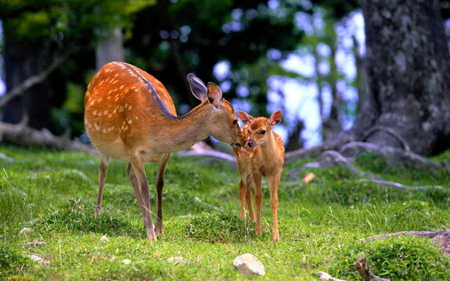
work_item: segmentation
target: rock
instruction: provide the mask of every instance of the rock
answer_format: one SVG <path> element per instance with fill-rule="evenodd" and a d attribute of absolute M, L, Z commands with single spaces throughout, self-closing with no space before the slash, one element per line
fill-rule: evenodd
<path fill-rule="evenodd" d="M 189 262 L 190 261 L 182 257 L 170 257 L 172 258 L 168 258 L 167 261 L 172 263 L 175 264 L 184 264 Z"/>
<path fill-rule="evenodd" d="M 28 254 L 30 255 L 26 255 L 32 260 L 40 263 L 47 264 L 50 262 L 49 259 L 40 257 L 34 254 Z"/>
<path fill-rule="evenodd" d="M 233 260 L 233 265 L 235 266 L 239 273 L 246 275 L 254 274 L 259 275 L 264 275 L 265 273 L 265 269 L 263 264 L 253 255 L 248 253 L 249 254 L 244 254 L 237 257 Z"/>
<path fill-rule="evenodd" d="M 106 235 L 103 235 L 100 240 L 104 242 L 109 242 L 109 240 Z"/>
<path fill-rule="evenodd" d="M 35 246 L 45 246 L 46 244 L 46 242 L 42 242 L 34 241 L 33 242 L 29 242 L 24 245 L 28 247 Z"/>
<path fill-rule="evenodd" d="M 20 230 L 18 234 L 22 234 L 27 232 L 31 232 L 32 230 L 32 228 L 22 228 L 24 229 Z"/>

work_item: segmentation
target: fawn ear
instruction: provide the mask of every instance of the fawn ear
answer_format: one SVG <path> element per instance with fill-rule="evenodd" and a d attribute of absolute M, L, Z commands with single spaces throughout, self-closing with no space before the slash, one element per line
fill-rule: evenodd
<path fill-rule="evenodd" d="M 220 88 L 218 86 L 211 82 L 209 82 L 207 88 L 207 97 L 210 104 L 217 108 L 222 104 L 222 92 Z"/>
<path fill-rule="evenodd" d="M 243 111 L 238 110 L 238 114 L 239 118 L 243 121 L 244 124 L 250 124 L 254 118 L 254 117 L 250 115 Z"/>
<path fill-rule="evenodd" d="M 207 94 L 207 88 L 203 82 L 203 81 L 193 74 L 189 74 L 188 77 L 188 78 L 190 89 L 193 95 L 198 99 L 202 101 L 206 98 Z"/>
<path fill-rule="evenodd" d="M 273 113 L 272 114 L 269 119 L 269 121 L 272 127 L 273 126 L 274 126 L 280 123 L 282 118 L 282 112 L 283 111 L 279 110 Z"/>

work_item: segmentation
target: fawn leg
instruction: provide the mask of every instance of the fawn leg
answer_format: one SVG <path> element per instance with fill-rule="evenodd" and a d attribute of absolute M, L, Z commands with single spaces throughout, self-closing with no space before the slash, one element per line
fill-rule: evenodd
<path fill-rule="evenodd" d="M 273 216 L 273 230 L 272 234 L 274 243 L 279 241 L 278 221 L 277 219 L 278 199 L 278 188 L 280 179 L 280 175 L 279 173 L 274 176 L 269 177 L 270 202 L 271 207 Z"/>
<path fill-rule="evenodd" d="M 263 195 L 261 188 L 261 183 L 262 179 L 261 175 L 257 174 L 254 174 L 253 176 L 255 188 L 255 198 L 257 209 L 256 218 L 256 222 L 255 231 L 257 235 L 261 235 L 262 233 L 261 220 L 261 209 L 262 205 Z"/>
<path fill-rule="evenodd" d="M 246 192 L 246 199 L 249 212 L 250 220 L 254 222 L 256 221 L 253 205 L 252 200 L 252 186 L 250 185 L 248 185 Z"/>
<path fill-rule="evenodd" d="M 239 183 L 239 195 L 241 203 L 241 206 L 240 219 L 245 221 L 246 219 L 245 202 L 245 198 L 247 186 L 245 184 L 242 179 L 241 179 Z"/>
<path fill-rule="evenodd" d="M 159 161 L 158 166 L 156 183 L 157 197 L 157 213 L 156 230 L 156 234 L 159 235 L 164 235 L 163 227 L 162 212 L 162 193 L 164 185 L 164 178 L 166 166 L 170 157 L 170 153 L 168 153 Z"/>
<path fill-rule="evenodd" d="M 98 177 L 99 185 L 97 201 L 96 209 L 94 213 L 95 217 L 102 213 L 102 207 L 101 207 L 103 195 L 103 191 L 105 183 L 106 175 L 107 175 L 109 158 L 106 155 L 100 154 L 100 160 L 101 160 L 99 169 L 99 173 Z"/>

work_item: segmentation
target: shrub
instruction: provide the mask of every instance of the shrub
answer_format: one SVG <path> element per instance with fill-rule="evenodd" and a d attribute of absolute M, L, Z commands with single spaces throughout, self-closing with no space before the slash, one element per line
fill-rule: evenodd
<path fill-rule="evenodd" d="M 24 256 L 15 248 L 8 244 L 0 244 L 0 277 L 4 277 L 17 274 L 27 265 L 30 260 Z"/>
<path fill-rule="evenodd" d="M 361 256 L 366 256 L 368 260 L 368 266 L 372 268 L 373 273 L 381 277 L 389 278 L 392 280 L 446 280 L 450 274 L 450 259 L 444 256 L 443 251 L 426 238 L 421 238 L 405 235 L 394 237 L 387 239 L 378 239 L 372 242 L 366 241 L 362 241 L 346 245 L 341 248 L 336 259 L 336 264 L 331 267 L 332 275 L 353 280 L 361 280 L 354 266 L 354 262 Z"/>

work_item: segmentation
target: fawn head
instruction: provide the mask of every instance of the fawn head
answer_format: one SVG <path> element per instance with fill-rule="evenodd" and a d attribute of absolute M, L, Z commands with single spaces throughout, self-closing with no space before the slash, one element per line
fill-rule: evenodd
<path fill-rule="evenodd" d="M 211 106 L 212 112 L 206 126 L 210 133 L 210 135 L 222 142 L 227 143 L 234 147 L 239 147 L 244 145 L 244 139 L 242 135 L 234 109 L 230 102 L 229 102 L 222 97 L 222 91 L 218 86 L 211 82 L 209 82 L 207 86 L 198 78 L 194 75 L 190 74 L 188 76 L 191 91 L 196 98 Z"/>
<path fill-rule="evenodd" d="M 261 117 L 254 118 L 254 117 L 242 111 L 238 111 L 238 115 L 244 123 L 244 132 L 245 142 L 249 148 L 253 148 L 264 143 L 269 135 L 270 137 L 272 133 L 272 127 L 280 123 L 282 118 L 282 111 L 278 110 L 272 114 L 269 118 Z"/>

